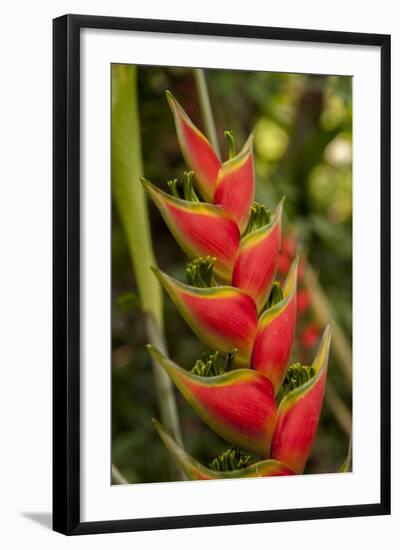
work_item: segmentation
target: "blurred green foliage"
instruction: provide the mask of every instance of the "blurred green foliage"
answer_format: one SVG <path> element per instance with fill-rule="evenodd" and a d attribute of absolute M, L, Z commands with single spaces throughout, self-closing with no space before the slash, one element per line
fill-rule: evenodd
<path fill-rule="evenodd" d="M 229 149 L 223 135 L 224 130 L 232 130 L 239 148 L 251 132 L 255 133 L 256 199 L 273 208 L 282 196 L 286 197 L 285 220 L 295 231 L 331 303 L 336 318 L 350 341 L 352 321 L 352 97 L 350 77 L 305 75 L 216 70 L 207 70 L 206 74 L 220 143 L 225 159 Z M 112 250 L 112 460 L 130 482 L 168 481 L 167 452 L 152 426 L 151 417 L 159 417 L 153 384 L 150 358 L 145 350 L 146 336 L 126 241 L 117 214 L 113 211 Z M 144 172 L 147 178 L 165 189 L 167 180 L 182 177 L 185 167 L 176 138 L 173 121 L 165 96 L 165 89 L 171 90 L 197 125 L 203 128 L 192 70 L 182 68 L 138 67 L 138 93 L 142 140 Z M 317 438 L 306 472 L 337 472 L 347 454 L 348 438 L 325 403 Z M 180 395 L 176 394 L 185 447 L 197 459 L 207 464 L 229 446 L 202 423 Z M 165 297 L 166 338 L 170 356 L 182 366 L 190 369 L 205 349 L 190 331 L 169 299 Z M 170 234 L 157 210 L 149 202 L 154 250 L 160 267 L 176 278 L 184 280 L 187 260 Z M 351 391 L 331 354 L 329 380 L 346 405 L 351 411 Z M 313 350 L 302 350 L 298 344 L 292 359 L 302 361 L 309 360 Z"/>

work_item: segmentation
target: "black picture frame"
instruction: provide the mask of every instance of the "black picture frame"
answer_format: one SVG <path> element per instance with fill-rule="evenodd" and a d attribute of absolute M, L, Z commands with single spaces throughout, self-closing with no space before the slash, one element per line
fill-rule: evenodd
<path fill-rule="evenodd" d="M 53 322 L 53 530 L 70 535 L 227 525 L 378 515 L 390 514 L 390 35 L 205 23 L 78 15 L 66 15 L 53 20 L 53 148 L 53 275 L 54 279 L 53 302 L 54 307 Z M 381 53 L 381 169 L 380 175 L 381 203 L 381 369 L 381 449 L 381 493 L 379 502 L 359 505 L 229 513 L 91 522 L 81 522 L 80 517 L 80 31 L 85 28 L 214 36 L 370 46 L 379 46 Z"/>

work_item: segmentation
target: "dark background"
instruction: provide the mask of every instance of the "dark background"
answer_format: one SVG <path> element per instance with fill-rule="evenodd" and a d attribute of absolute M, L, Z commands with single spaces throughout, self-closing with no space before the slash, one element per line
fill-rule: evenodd
<path fill-rule="evenodd" d="M 300 285 L 303 305 L 299 315 L 293 361 L 311 363 L 323 323 L 319 303 L 321 290 L 347 342 L 351 346 L 352 216 L 351 150 L 352 109 L 351 77 L 319 76 L 235 71 L 207 70 L 206 75 L 220 143 L 224 158 L 228 155 L 222 132 L 227 129 L 234 131 L 237 147 L 241 147 L 251 130 L 255 132 L 256 199 L 273 208 L 282 196 L 286 196 L 283 249 L 280 276 L 284 279 L 286 262 L 298 247 L 316 276 L 318 288 L 314 289 L 304 282 Z M 128 250 L 123 230 L 114 209 L 112 239 L 112 461 L 131 483 L 169 480 L 167 452 L 152 426 L 151 417 L 159 418 L 150 360 L 145 348 L 147 341 Z M 138 67 L 138 96 L 145 177 L 161 187 L 172 177 L 181 178 L 185 167 L 177 142 L 173 120 L 164 92 L 170 89 L 199 128 L 204 131 L 192 69 Z M 329 382 L 318 434 L 305 473 L 337 472 L 346 457 L 351 427 L 351 386 L 344 372 L 343 351 L 340 340 L 331 354 L 328 378 Z M 176 395 L 184 443 L 189 453 L 205 464 L 229 446 L 201 421 L 177 392 Z M 194 336 L 168 298 L 164 295 L 164 306 L 167 343 L 170 356 L 181 366 L 189 369 L 204 349 L 200 341 Z M 171 275 L 183 281 L 187 259 L 168 231 L 158 211 L 149 203 L 154 250 L 159 266 Z"/>

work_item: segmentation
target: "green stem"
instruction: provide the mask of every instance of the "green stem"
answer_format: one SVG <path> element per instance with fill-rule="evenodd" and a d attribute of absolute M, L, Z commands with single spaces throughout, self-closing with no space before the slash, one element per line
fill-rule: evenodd
<path fill-rule="evenodd" d="M 198 68 L 194 70 L 194 74 L 198 96 L 207 136 L 211 143 L 217 156 L 221 158 L 216 129 L 212 112 L 205 74 L 203 69 Z"/>
<path fill-rule="evenodd" d="M 149 267 L 156 265 L 152 244 L 146 197 L 139 179 L 143 174 L 142 163 L 139 114 L 137 102 L 136 67 L 132 65 L 112 65 L 112 187 L 115 204 L 125 232 L 141 301 L 141 306 L 146 318 L 147 335 L 149 342 L 165 351 L 163 331 L 163 313 L 162 292 L 158 282 Z M 164 424 L 174 435 L 177 440 L 181 443 L 181 435 L 172 383 L 166 373 L 153 361 L 154 381 L 161 417 Z M 182 474 L 175 463 L 171 461 L 170 470 L 175 479 L 183 479 Z"/>

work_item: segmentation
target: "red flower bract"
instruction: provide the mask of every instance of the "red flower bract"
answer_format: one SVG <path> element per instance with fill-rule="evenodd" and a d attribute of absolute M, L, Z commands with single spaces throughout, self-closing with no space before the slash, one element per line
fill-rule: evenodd
<path fill-rule="evenodd" d="M 275 213 L 273 221 L 269 224 L 251 233 L 242 239 L 239 248 L 238 256 L 234 266 L 232 281 L 233 286 L 240 288 L 249 294 L 255 301 L 259 310 L 261 310 L 267 299 L 275 277 L 278 262 L 279 254 L 281 231 L 281 223 L 282 203 L 280 203 Z"/>
<path fill-rule="evenodd" d="M 291 270 L 287 278 L 283 293 L 283 300 L 279 303 L 268 310 L 262 315 L 259 321 L 259 326 L 252 353 L 251 365 L 255 369 L 269 378 L 273 384 L 276 392 L 278 391 L 284 377 L 293 345 L 296 319 L 296 291 L 297 269 L 297 259 L 292 266 Z"/>
<path fill-rule="evenodd" d="M 178 139 L 182 153 L 188 166 L 194 171 L 200 193 L 205 200 L 211 200 L 214 193 L 217 177 L 221 164 L 211 145 L 206 138 L 194 125 L 186 113 L 170 92 L 167 92 L 167 98 L 174 116 Z"/>
<path fill-rule="evenodd" d="M 213 198 L 213 202 L 223 207 L 227 213 L 237 224 L 242 233 L 246 227 L 250 214 L 250 208 L 254 200 L 254 169 L 253 160 L 252 135 L 241 152 L 235 157 L 223 164 L 219 171 L 216 182 L 216 187 Z"/>
<path fill-rule="evenodd" d="M 271 457 L 285 463 L 296 473 L 302 472 L 309 455 L 316 433 L 323 400 L 328 364 L 328 358 L 331 335 L 331 330 L 329 326 L 325 331 L 316 357 L 313 364 L 316 373 L 310 381 L 296 389 L 283 399 L 279 407 L 277 424 L 273 438 L 271 452 Z"/>
<path fill-rule="evenodd" d="M 221 436 L 229 442 L 265 456 L 269 453 L 269 449 L 276 421 L 276 406 L 272 384 L 268 379 L 249 369 L 238 369 L 216 377 L 202 377 L 194 375 L 179 367 L 155 349 L 150 346 L 149 351 L 159 364 L 164 368 L 184 397 L 205 422 Z"/>

